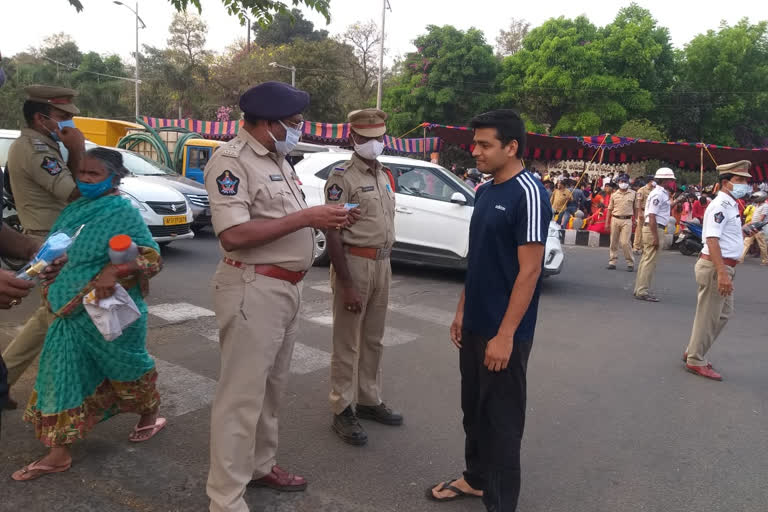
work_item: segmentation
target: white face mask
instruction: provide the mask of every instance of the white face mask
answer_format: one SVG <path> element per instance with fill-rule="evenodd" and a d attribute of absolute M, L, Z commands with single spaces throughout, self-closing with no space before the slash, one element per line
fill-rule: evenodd
<path fill-rule="evenodd" d="M 375 139 L 372 139 L 362 144 L 354 143 L 355 152 L 361 157 L 367 160 L 374 160 L 380 156 L 384 150 L 385 144 Z"/>
<path fill-rule="evenodd" d="M 622 190 L 627 190 L 629 187 L 629 183 L 621 182 L 623 183 L 619 183 L 619 188 Z"/>

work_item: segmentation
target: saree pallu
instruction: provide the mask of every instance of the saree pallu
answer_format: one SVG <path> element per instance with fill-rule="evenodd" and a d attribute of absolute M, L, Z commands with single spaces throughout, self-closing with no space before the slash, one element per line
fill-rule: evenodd
<path fill-rule="evenodd" d="M 51 232 L 62 231 L 72 234 L 83 224 L 83 229 L 68 251 L 68 261 L 52 284 L 43 291 L 46 303 L 55 316 L 45 340 L 34 390 L 25 411 L 24 419 L 34 425 L 37 438 L 50 447 L 67 445 L 83 438 L 95 424 L 121 412 L 148 414 L 158 409 L 160 400 L 156 387 L 157 375 L 154 362 L 146 349 L 147 307 L 143 297 L 146 293 L 148 279 L 160 271 L 162 265 L 158 248 L 138 211 L 124 198 L 117 196 L 105 196 L 94 200 L 81 198 L 63 210 Z M 135 302 L 141 314 L 139 319 L 124 330 L 121 336 L 110 342 L 105 341 L 82 306 L 82 297 L 89 292 L 105 267 L 109 264 L 108 245 L 110 238 L 119 234 L 129 235 L 140 249 L 138 274 L 120 282 Z"/>

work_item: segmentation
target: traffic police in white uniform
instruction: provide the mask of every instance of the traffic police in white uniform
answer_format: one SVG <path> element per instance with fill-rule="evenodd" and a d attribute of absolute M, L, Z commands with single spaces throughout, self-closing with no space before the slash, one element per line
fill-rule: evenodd
<path fill-rule="evenodd" d="M 705 358 L 706 354 L 727 323 L 734 307 L 733 292 L 733 281 L 736 266 L 740 261 L 744 245 L 741 219 L 737 199 L 747 196 L 751 193 L 751 187 L 747 182 L 751 177 L 749 170 L 751 163 L 747 160 L 719 166 L 720 191 L 707 207 L 704 216 L 702 236 L 705 244 L 695 268 L 695 275 L 698 288 L 698 296 L 697 307 L 690 340 L 683 357 L 688 371 L 713 380 L 722 380 L 721 375 L 715 371 Z"/>

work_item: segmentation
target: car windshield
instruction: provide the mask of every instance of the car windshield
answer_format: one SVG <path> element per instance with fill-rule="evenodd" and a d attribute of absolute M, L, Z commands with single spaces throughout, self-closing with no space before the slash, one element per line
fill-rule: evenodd
<path fill-rule="evenodd" d="M 127 150 L 118 150 L 123 157 L 123 161 L 125 168 L 135 175 L 146 176 L 155 176 L 178 175 L 167 167 L 144 156 Z M 86 141 L 86 151 L 100 146 Z M 60 142 L 63 155 L 66 161 L 67 156 L 63 154 L 66 150 Z M 115 148 L 109 147 L 105 148 L 115 150 Z"/>
<path fill-rule="evenodd" d="M 475 189 L 469 186 L 461 179 L 453 173 L 442 167 L 440 168 L 444 175 L 445 175 L 454 182 L 458 184 L 465 190 L 470 192 L 473 198 L 475 193 Z"/>

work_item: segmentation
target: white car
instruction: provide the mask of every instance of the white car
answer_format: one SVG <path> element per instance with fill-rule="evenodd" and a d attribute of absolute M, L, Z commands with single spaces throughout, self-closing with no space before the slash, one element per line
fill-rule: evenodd
<path fill-rule="evenodd" d="M 166 185 L 135 175 L 131 175 L 121 180 L 120 193 L 129 200 L 139 210 L 151 233 L 154 240 L 164 246 L 175 240 L 194 238 L 194 234 L 190 228 L 193 221 L 193 212 L 186 198 L 181 193 Z M 5 168 L 10 145 L 21 133 L 16 130 L 0 130 L 0 167 Z M 67 150 L 61 145 L 63 159 L 67 159 Z"/>
<path fill-rule="evenodd" d="M 466 268 L 470 222 L 474 207 L 475 192 L 451 172 L 438 165 L 409 158 L 383 155 L 378 160 L 391 170 L 396 181 L 396 204 L 395 227 L 396 240 L 392 255 L 393 260 L 441 267 Z M 333 168 L 349 160 L 351 151 L 331 151 L 306 155 L 295 167 L 309 207 L 323 204 L 325 182 Z M 559 273 L 563 265 L 564 257 L 560 241 L 560 226 L 551 222 L 545 252 L 545 276 Z M 315 264 L 327 264 L 329 260 L 324 233 L 316 230 Z"/>

